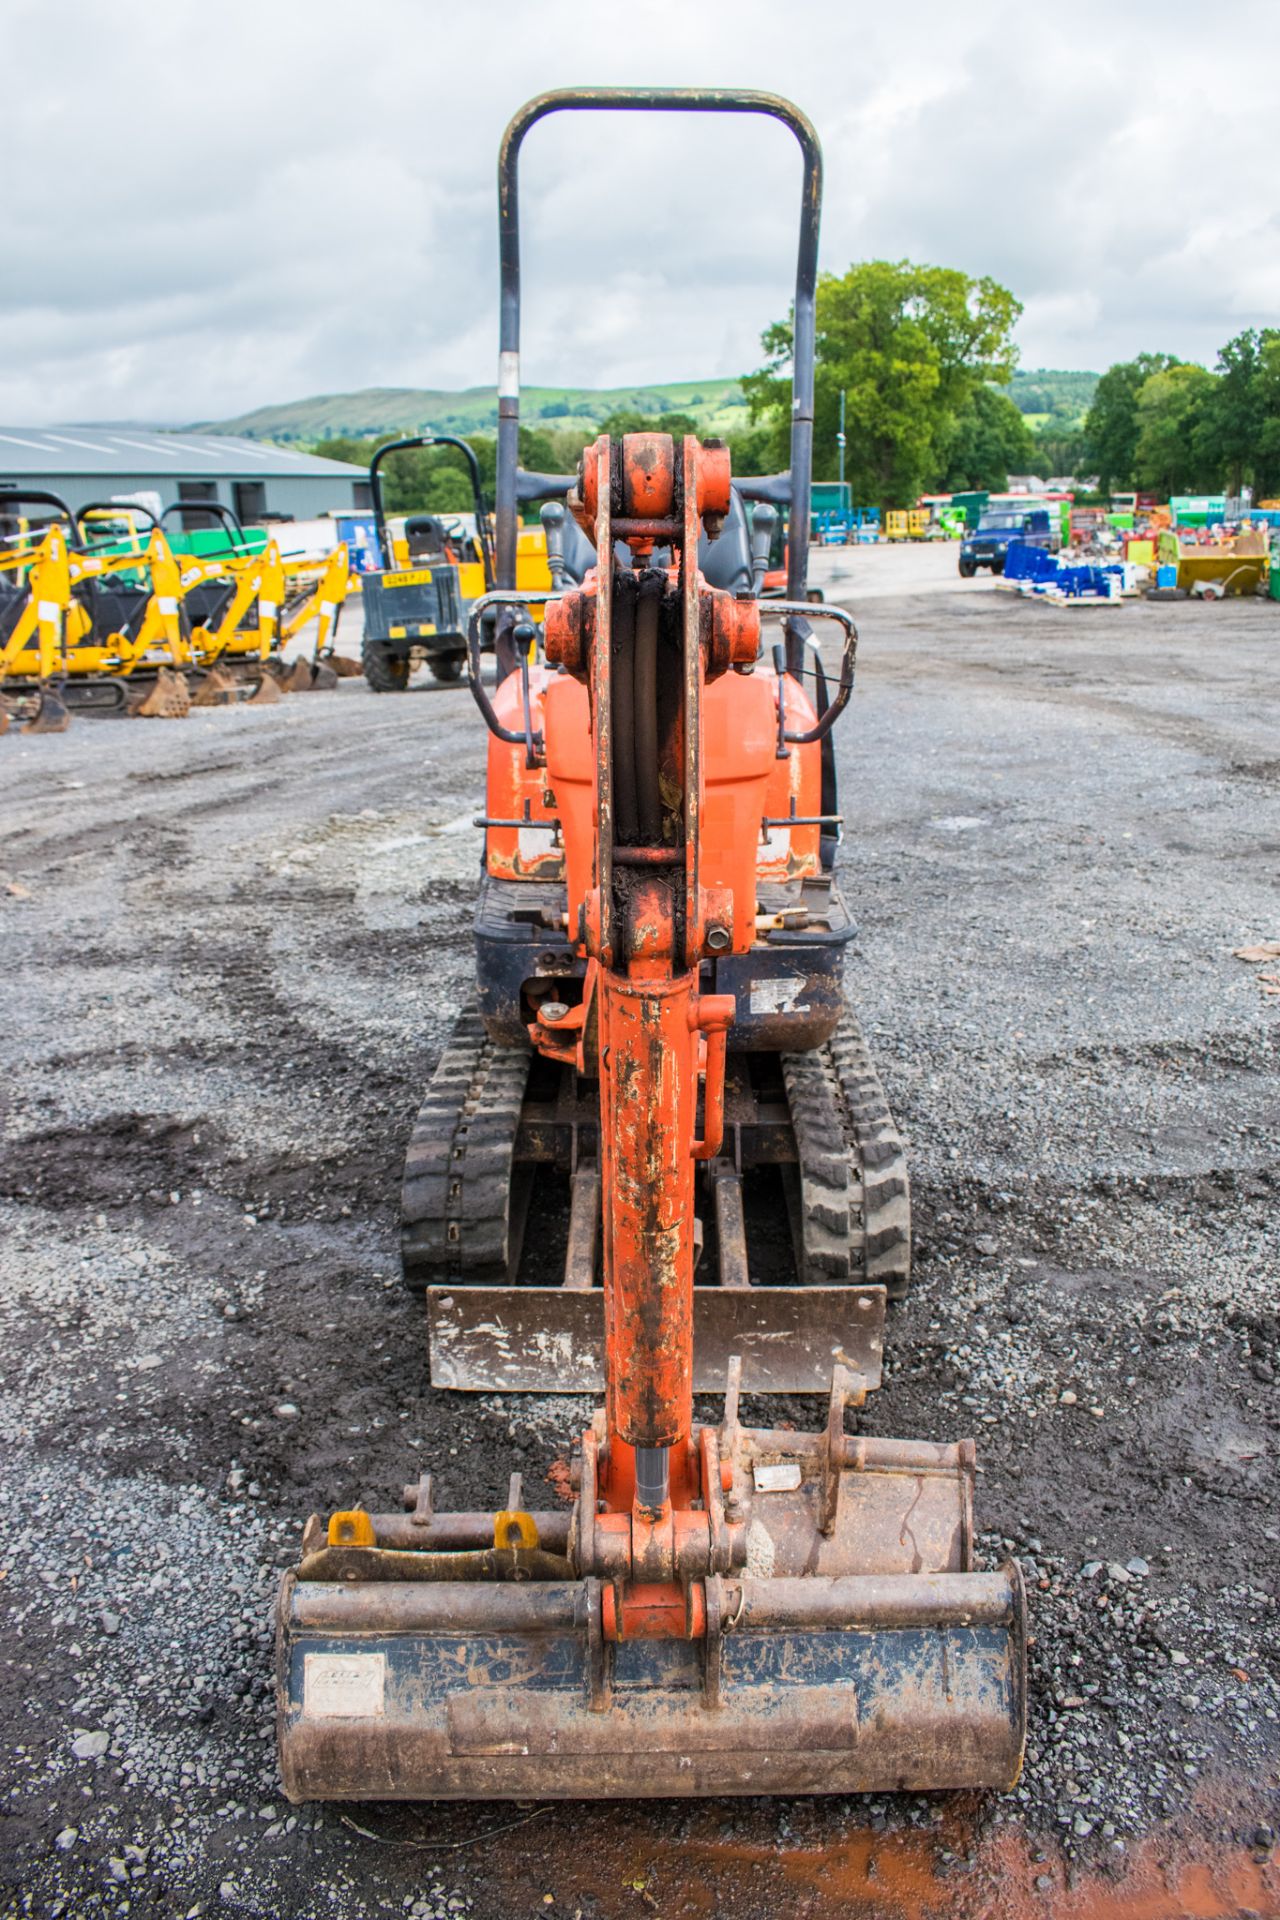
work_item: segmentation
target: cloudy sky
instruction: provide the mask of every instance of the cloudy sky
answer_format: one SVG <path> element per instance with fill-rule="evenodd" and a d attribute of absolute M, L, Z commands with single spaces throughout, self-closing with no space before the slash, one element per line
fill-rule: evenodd
<path fill-rule="evenodd" d="M 524 5 L 428 0 L 179 0 L 132 6 L 85 0 L 5 0 L 4 219 L 0 231 L 0 419 L 13 425 L 124 418 L 185 424 L 303 395 L 378 385 L 450 387 L 491 383 L 496 353 L 495 151 L 506 117 L 532 92 L 569 83 L 721 84 L 783 91 L 814 119 L 827 156 L 822 266 L 839 271 L 859 257 L 907 257 L 997 276 L 1023 300 L 1022 365 L 1097 368 L 1147 347 L 1205 360 L 1241 326 L 1280 323 L 1280 215 L 1273 181 L 1280 80 L 1280 9 L 1273 0 L 1239 0 L 1226 19 L 1200 0 L 1141 7 L 874 0 L 654 0 L 531 0 Z M 771 124 L 567 116 L 534 129 L 524 151 L 525 380 L 593 385 L 737 373 L 757 363 L 760 328 L 787 308 L 800 170 L 791 136 Z"/>

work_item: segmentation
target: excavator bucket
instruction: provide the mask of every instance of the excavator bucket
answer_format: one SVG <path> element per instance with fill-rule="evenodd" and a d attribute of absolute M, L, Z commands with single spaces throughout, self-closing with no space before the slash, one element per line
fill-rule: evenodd
<path fill-rule="evenodd" d="M 279 682 L 272 674 L 264 673 L 245 704 L 254 707 L 278 704 L 283 695 Z"/>
<path fill-rule="evenodd" d="M 602 1423 L 586 1436 L 573 1468 L 580 1492 L 573 1513 L 434 1514 L 429 1477 L 406 1493 L 407 1513 L 312 1521 L 300 1566 L 283 1581 L 278 1608 L 278 1724 L 283 1786 L 291 1800 L 670 1797 L 1012 1787 L 1021 1768 L 1025 1715 L 1026 1607 L 1017 1564 L 976 1572 L 973 1554 L 974 1448 L 844 1435 L 848 1376 L 838 1379 L 825 1434 L 740 1428 L 731 1385 L 722 1426 L 699 1436 L 711 1533 L 720 1569 L 685 1585 L 670 1620 L 627 1620 L 593 1524 Z"/>
<path fill-rule="evenodd" d="M 273 669 L 282 693 L 291 694 L 311 691 L 315 682 L 311 662 L 301 655 L 288 665 L 282 663 Z"/>
<path fill-rule="evenodd" d="M 230 670 L 220 665 L 214 665 L 202 678 L 192 698 L 192 706 L 202 708 L 236 704 L 240 697 L 241 684 Z"/>
<path fill-rule="evenodd" d="M 332 670 L 337 679 L 363 677 L 363 667 L 361 662 L 340 654 L 333 653 L 326 656 L 322 664 Z"/>
<path fill-rule="evenodd" d="M 313 661 L 304 655 L 298 655 L 291 664 L 273 663 L 271 669 L 277 679 L 283 693 L 290 694 L 331 690 L 336 687 L 339 676 L 334 667 L 324 660 Z"/>
<path fill-rule="evenodd" d="M 51 734 L 65 732 L 71 724 L 71 716 L 61 691 L 49 683 L 43 683 L 37 691 L 35 712 L 18 729 L 23 734 Z"/>
<path fill-rule="evenodd" d="M 161 667 L 151 688 L 128 708 L 131 717 L 152 718 L 186 718 L 193 702 L 185 676 L 173 669 Z"/>

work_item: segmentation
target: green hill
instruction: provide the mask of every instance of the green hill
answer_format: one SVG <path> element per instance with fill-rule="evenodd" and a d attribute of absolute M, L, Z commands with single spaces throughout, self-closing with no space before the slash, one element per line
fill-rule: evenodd
<path fill-rule="evenodd" d="M 1015 372 L 1007 390 L 1014 403 L 1023 414 L 1047 419 L 1052 418 L 1063 424 L 1082 422 L 1091 404 L 1100 377 L 1096 372 L 1046 369 L 1020 370 Z"/>
<path fill-rule="evenodd" d="M 337 435 L 363 438 L 391 432 L 410 434 L 435 430 L 464 434 L 496 431 L 497 405 L 493 388 L 479 387 L 460 391 L 372 388 L 345 394 L 315 396 L 293 402 L 259 408 L 232 419 L 201 423 L 189 430 L 240 435 L 281 444 L 312 443 Z M 704 434 L 726 434 L 749 424 L 746 403 L 737 379 L 721 378 L 607 389 L 530 386 L 521 391 L 521 420 L 525 426 L 590 431 L 610 414 L 624 408 L 652 416 L 674 411 L 691 414 Z"/>

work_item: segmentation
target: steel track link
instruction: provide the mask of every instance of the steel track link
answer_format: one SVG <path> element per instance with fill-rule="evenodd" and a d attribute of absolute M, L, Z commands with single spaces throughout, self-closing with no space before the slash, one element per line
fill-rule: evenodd
<path fill-rule="evenodd" d="M 910 1280 L 910 1200 L 906 1153 L 857 1018 L 847 1008 L 834 1036 L 826 1046 L 809 1054 L 783 1056 L 782 1064 L 797 1151 L 799 1249 L 797 1262 L 802 1282 L 809 1284 L 883 1284 L 891 1297 L 902 1297 Z"/>
<path fill-rule="evenodd" d="M 427 1089 L 406 1154 L 401 1211 L 402 1273 L 406 1286 L 418 1292 L 435 1283 L 505 1278 L 511 1250 L 514 1149 L 531 1057 L 525 1050 L 497 1047 L 487 1039 L 478 1008 L 463 1010 Z"/>

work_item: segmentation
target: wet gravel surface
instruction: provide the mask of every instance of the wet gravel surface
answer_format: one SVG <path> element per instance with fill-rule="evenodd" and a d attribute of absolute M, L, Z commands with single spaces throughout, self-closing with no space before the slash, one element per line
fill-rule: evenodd
<path fill-rule="evenodd" d="M 396 1280 L 394 1205 L 400 1162 L 421 1090 L 466 990 L 484 733 L 466 692 L 431 687 L 379 700 L 357 683 L 255 712 L 215 711 L 180 724 L 83 722 L 61 738 L 0 741 L 0 921 L 6 958 L 0 1230 L 2 1910 L 45 1915 L 692 1914 L 1057 1911 L 1073 1881 L 1124 1891 L 1143 1862 L 1202 1858 L 1200 1891 L 1150 1912 L 1280 1912 L 1272 1852 L 1280 1742 L 1277 1224 L 1278 994 L 1233 948 L 1280 936 L 1280 615 L 1268 602 L 1059 612 L 930 576 L 928 593 L 867 599 L 859 690 L 841 747 L 845 885 L 862 925 L 848 980 L 912 1151 L 918 1230 L 916 1291 L 891 1317 L 885 1384 L 864 1426 L 940 1439 L 977 1435 L 984 1553 L 1021 1557 L 1032 1600 L 1031 1736 L 1023 1782 L 1010 1796 L 551 1808 L 356 1809 L 289 1809 L 274 1779 L 270 1602 L 307 1511 L 367 1501 L 382 1508 L 429 1461 L 444 1502 L 498 1504 L 513 1466 L 535 1487 L 581 1416 L 580 1404 L 438 1395 L 425 1384 L 421 1325 Z"/>

